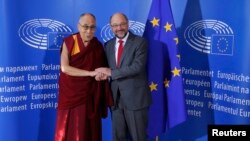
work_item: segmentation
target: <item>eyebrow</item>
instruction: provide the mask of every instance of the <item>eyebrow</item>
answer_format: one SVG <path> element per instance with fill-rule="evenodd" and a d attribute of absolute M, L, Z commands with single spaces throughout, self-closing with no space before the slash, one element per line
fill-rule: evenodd
<path fill-rule="evenodd" d="M 80 26 L 93 26 L 91 27 L 96 26 L 95 24 L 91 25 L 78 23 Z"/>

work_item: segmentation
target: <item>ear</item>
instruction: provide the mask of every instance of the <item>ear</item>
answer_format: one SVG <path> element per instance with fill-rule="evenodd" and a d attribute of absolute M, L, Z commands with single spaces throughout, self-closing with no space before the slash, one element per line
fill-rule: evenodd
<path fill-rule="evenodd" d="M 79 24 L 77 24 L 77 28 L 79 32 L 81 29 Z"/>

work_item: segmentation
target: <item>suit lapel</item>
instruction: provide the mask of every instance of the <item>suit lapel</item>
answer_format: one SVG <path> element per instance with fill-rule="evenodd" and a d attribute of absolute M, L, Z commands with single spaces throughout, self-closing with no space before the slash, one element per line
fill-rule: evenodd
<path fill-rule="evenodd" d="M 111 68 L 115 68 L 116 67 L 116 63 L 115 50 L 115 40 L 116 42 L 115 37 L 111 42 L 110 46 L 111 50 L 110 48 L 111 60 L 111 66 L 112 64 Z"/>
<path fill-rule="evenodd" d="M 132 43 L 133 37 L 134 35 L 130 32 L 126 42 L 124 46 L 123 52 L 121 58 L 121 64 L 120 65 L 124 64 L 123 63 L 123 61 L 127 53 L 129 53 L 129 51 L 133 49 L 130 48 L 134 46 L 133 45 Z"/>

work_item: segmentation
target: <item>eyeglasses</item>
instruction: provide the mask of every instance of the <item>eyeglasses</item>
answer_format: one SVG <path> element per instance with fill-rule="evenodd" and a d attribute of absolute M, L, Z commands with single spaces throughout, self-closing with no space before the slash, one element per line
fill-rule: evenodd
<path fill-rule="evenodd" d="M 111 27 L 113 28 L 124 27 L 128 24 L 125 22 L 124 23 L 118 24 L 112 24 Z"/>
<path fill-rule="evenodd" d="M 85 25 L 81 25 L 79 22 L 79 25 L 85 30 L 89 30 L 89 29 L 93 31 L 94 30 L 96 29 L 96 26 L 92 25 L 92 26 Z"/>

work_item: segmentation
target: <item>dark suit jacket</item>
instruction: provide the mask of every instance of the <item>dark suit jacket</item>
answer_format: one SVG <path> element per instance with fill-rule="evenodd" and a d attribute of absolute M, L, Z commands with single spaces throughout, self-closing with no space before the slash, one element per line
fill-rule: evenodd
<path fill-rule="evenodd" d="M 126 42 L 124 46 L 123 53 L 121 59 L 121 63 L 119 68 L 116 68 L 115 49 L 115 37 L 104 44 L 108 62 L 109 66 L 112 70 L 111 77 L 111 87 L 114 100 L 116 103 L 118 88 L 120 92 L 120 99 L 119 101 L 122 106 L 130 110 L 136 110 L 147 107 L 151 104 L 151 95 L 149 89 L 147 78 L 146 68 L 147 56 L 147 43 L 145 39 L 130 32 Z"/>

